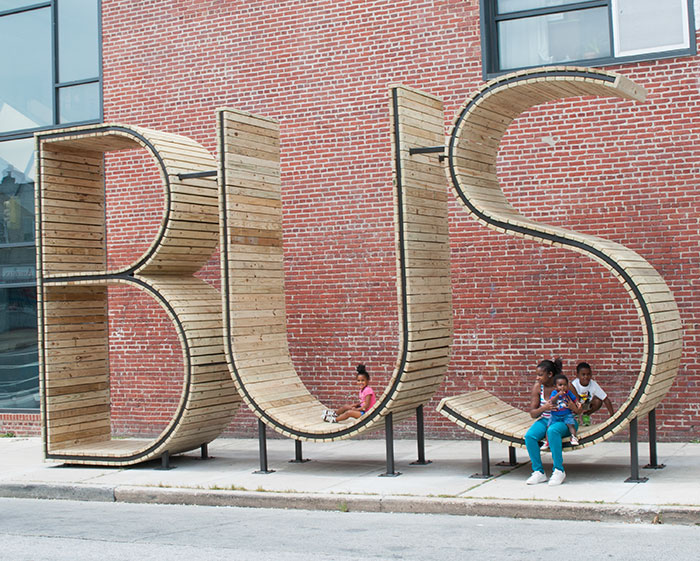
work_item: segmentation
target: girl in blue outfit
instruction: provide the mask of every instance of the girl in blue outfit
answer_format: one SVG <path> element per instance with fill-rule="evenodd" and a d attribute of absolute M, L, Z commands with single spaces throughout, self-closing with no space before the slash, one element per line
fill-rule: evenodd
<path fill-rule="evenodd" d="M 574 416 L 581 413 L 582 407 L 577 397 L 569 388 L 569 382 L 566 376 L 562 374 L 556 374 L 553 380 L 555 388 L 551 393 L 550 400 L 554 406 L 550 413 L 548 427 L 557 422 L 564 422 L 567 426 L 571 434 L 571 438 L 570 443 L 574 446 L 579 445 L 577 434 L 577 429 Z M 540 450 L 544 451 L 550 448 L 546 439 Z"/>
<path fill-rule="evenodd" d="M 547 438 L 551 451 L 553 466 L 553 471 L 548 483 L 551 486 L 560 485 L 565 479 L 562 452 L 562 439 L 570 434 L 569 428 L 564 422 L 558 421 L 550 423 L 551 411 L 556 407 L 549 398 L 555 389 L 554 377 L 562 372 L 562 360 L 558 358 L 553 361 L 549 360 L 542 361 L 537 367 L 537 378 L 532 388 L 530 414 L 532 418 L 537 419 L 527 432 L 525 436 L 526 447 L 532 464 L 532 473 L 526 482 L 529 486 L 547 481 L 541 459 L 541 454 L 539 442 Z"/>

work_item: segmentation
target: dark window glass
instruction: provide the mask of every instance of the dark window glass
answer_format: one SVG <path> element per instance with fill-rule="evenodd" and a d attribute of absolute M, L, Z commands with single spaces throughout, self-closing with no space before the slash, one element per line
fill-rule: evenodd
<path fill-rule="evenodd" d="M 34 157 L 33 142 L 31 138 L 0 143 L 0 203 L 2 210 L 2 216 L 0 220 L 0 248 L 7 244 L 25 244 L 34 242 Z M 5 263 L 4 259 L 0 259 L 0 267 Z M 33 257 L 26 262 L 33 263 Z"/>
<path fill-rule="evenodd" d="M 58 38 L 59 82 L 63 83 L 86 79 L 95 78 L 99 75 L 98 14 L 97 0 L 59 0 L 58 5 Z"/>
<path fill-rule="evenodd" d="M 693 24 L 692 0 L 481 0 L 484 68 L 487 75 L 531 67 L 563 64 L 592 66 L 696 54 L 695 31 Z"/>
<path fill-rule="evenodd" d="M 43 8 L 0 17 L 0 66 L 2 73 L 0 80 L 0 132 L 33 128 L 53 123 L 52 60 L 51 37 L 51 9 Z"/>
<path fill-rule="evenodd" d="M 498 24 L 500 66 L 502 70 L 607 57 L 611 55 L 608 20 L 608 13 L 606 8 L 589 9 L 503 21 Z"/>
<path fill-rule="evenodd" d="M 59 93 L 59 120 L 61 124 L 66 123 L 93 120 L 99 118 L 100 98 L 100 84 L 97 82 L 92 83 L 60 88 Z"/>
<path fill-rule="evenodd" d="M 16 287 L 4 288 L 0 284 L 0 408 L 16 409 L 20 408 L 39 409 L 38 351 L 37 338 L 37 303 L 35 287 Z"/>
<path fill-rule="evenodd" d="M 35 281 L 34 211 L 34 194 L 33 166 L 34 162 L 33 139 L 0 142 L 0 205 L 2 212 L 0 223 L 0 408 L 39 408 L 39 400 L 37 340 L 37 307 Z"/>

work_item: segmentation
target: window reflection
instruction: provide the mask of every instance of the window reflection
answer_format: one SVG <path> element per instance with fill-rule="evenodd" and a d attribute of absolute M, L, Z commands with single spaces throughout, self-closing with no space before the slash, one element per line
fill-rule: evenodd
<path fill-rule="evenodd" d="M 80 122 L 99 118 L 99 109 L 100 105 L 99 94 L 99 83 L 95 82 L 86 84 L 61 88 L 59 91 L 59 113 L 60 123 Z"/>
<path fill-rule="evenodd" d="M 500 64 L 502 70 L 556 63 L 600 58 L 610 56 L 611 52 L 607 8 L 596 8 L 585 10 L 503 21 L 498 24 Z"/>
<path fill-rule="evenodd" d="M 33 128 L 53 123 L 53 116 L 51 26 L 51 13 L 49 7 L 20 13 L 7 15 L 0 18 L 0 67 L 2 71 L 0 82 L 0 132 Z"/>
<path fill-rule="evenodd" d="M 99 51 L 98 38 L 98 8 L 96 0 L 61 0 L 58 4 L 58 30 L 59 82 L 68 82 L 98 77 L 99 72 L 98 55 Z"/>
<path fill-rule="evenodd" d="M 37 312 L 36 289 L 32 287 L 22 287 L 4 288 L 0 287 L 0 408 L 29 408 L 34 409 L 39 408 L 38 354 L 37 333 Z"/>
<path fill-rule="evenodd" d="M 41 0 L 0 0 L 0 169 L 0 409 L 37 409 L 39 405 L 34 196 L 34 147 L 32 131 L 61 123 L 99 121 L 101 114 L 101 85 L 99 55 L 99 0 L 54 0 L 39 8 Z M 1 140 L 22 135 L 21 140 Z M 56 45 L 53 38 L 54 24 L 57 31 Z"/>
<path fill-rule="evenodd" d="M 39 408 L 36 282 L 34 232 L 34 154 L 32 138 L 0 143 L 0 205 L 2 212 L 0 223 L 0 408 Z"/>

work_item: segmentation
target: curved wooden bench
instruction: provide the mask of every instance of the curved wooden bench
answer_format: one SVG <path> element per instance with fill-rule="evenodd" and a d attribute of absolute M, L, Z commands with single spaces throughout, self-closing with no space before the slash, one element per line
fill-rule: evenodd
<path fill-rule="evenodd" d="M 43 431 L 46 457 L 79 464 L 128 465 L 197 448 L 215 439 L 228 424 L 240 401 L 228 374 L 221 335 L 220 294 L 208 284 L 192 276 L 209 258 L 218 244 L 218 189 L 215 177 L 185 178 L 178 174 L 215 171 L 216 162 L 204 148 L 187 138 L 137 127 L 105 124 L 38 134 L 37 234 L 40 354 Z M 110 284 L 126 285 L 150 294 L 171 318 L 182 347 L 184 368 L 182 394 L 169 425 L 155 439 L 113 439 L 111 433 L 107 291 Z M 135 148 L 145 149 L 156 161 L 162 177 L 165 203 L 160 228 L 152 245 L 131 264 L 117 269 L 106 269 L 104 152 Z"/>
<path fill-rule="evenodd" d="M 407 417 L 429 400 L 442 382 L 448 364 L 452 333 L 452 315 L 447 208 L 448 196 L 443 167 L 434 154 L 409 154 L 410 148 L 444 143 L 443 109 L 441 100 L 401 86 L 391 89 L 397 253 L 397 280 L 399 296 L 400 340 L 396 367 L 376 406 L 359 419 L 330 424 L 320 420 L 326 406 L 308 391 L 295 370 L 287 345 L 282 237 L 282 207 L 279 162 L 279 126 L 274 120 L 227 108 L 219 111 L 220 169 L 222 196 L 222 283 L 226 350 L 232 377 L 242 397 L 260 421 L 281 434 L 299 441 L 325 441 L 342 439 L 385 426 L 386 417 L 397 421 Z"/>
<path fill-rule="evenodd" d="M 641 101 L 646 98 L 643 88 L 617 74 L 594 69 L 565 67 L 550 67 L 524 71 L 500 77 L 485 84 L 468 100 L 459 112 L 449 139 L 448 152 L 448 172 L 459 200 L 472 217 L 491 229 L 583 253 L 606 267 L 624 285 L 638 312 L 644 335 L 644 353 L 638 377 L 629 397 L 612 417 L 594 426 L 582 428 L 580 442 L 582 447 L 604 440 L 621 431 L 638 417 L 654 410 L 673 383 L 681 358 L 682 332 L 680 316 L 671 291 L 656 270 L 641 256 L 622 245 L 596 237 L 533 221 L 522 216 L 510 205 L 500 187 L 496 172 L 496 160 L 500 141 L 511 122 L 524 111 L 541 103 L 576 96 L 617 97 Z M 532 421 L 527 413 L 519 412 L 486 392 L 481 391 L 443 399 L 438 408 L 441 413 L 461 426 L 488 439 L 497 440 L 510 445 L 524 446 L 524 435 Z"/>

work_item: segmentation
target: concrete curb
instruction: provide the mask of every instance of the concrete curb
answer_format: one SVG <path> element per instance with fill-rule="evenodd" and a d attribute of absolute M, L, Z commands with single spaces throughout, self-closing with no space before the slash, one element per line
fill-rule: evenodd
<path fill-rule="evenodd" d="M 97 486 L 74 484 L 17 483 L 2 483 L 0 486 L 0 497 L 9 498 L 57 499 L 62 500 L 92 501 L 105 502 L 114 502 L 114 488 L 110 486 Z"/>
<path fill-rule="evenodd" d="M 235 491 L 122 485 L 117 487 L 72 484 L 19 483 L 2 483 L 0 487 L 0 497 L 156 504 L 319 510 L 349 512 L 373 512 L 453 515 L 631 523 L 700 525 L 700 507 L 669 505 L 632 505 L 521 500 L 481 499 L 438 497 L 394 496 L 251 491 Z"/>
<path fill-rule="evenodd" d="M 492 500 L 459 498 L 333 494 L 292 493 L 162 488 L 131 486 L 119 486 L 114 489 L 114 499 L 119 502 L 163 504 L 183 504 L 207 506 L 232 506 L 243 507 L 367 512 L 385 512 L 521 518 L 656 524 L 700 525 L 700 507 L 692 507 L 657 505 L 630 505 L 556 502 L 548 501 Z"/>

